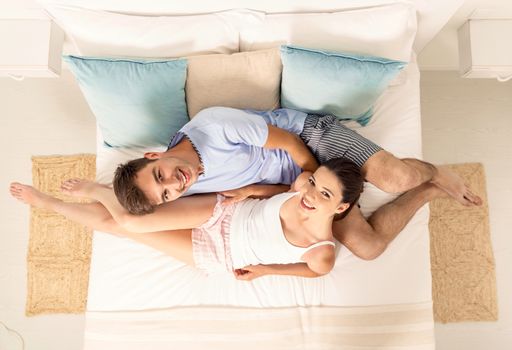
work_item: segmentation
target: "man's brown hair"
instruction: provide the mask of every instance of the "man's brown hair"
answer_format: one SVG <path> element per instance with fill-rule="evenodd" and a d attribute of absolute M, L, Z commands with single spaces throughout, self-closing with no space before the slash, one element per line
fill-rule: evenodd
<path fill-rule="evenodd" d="M 144 193 L 135 183 L 138 171 L 142 169 L 151 162 L 155 161 L 155 159 L 139 158 L 130 161 L 124 164 L 119 165 L 115 172 L 113 183 L 114 192 L 120 204 L 132 214 L 137 215 L 142 215 L 154 212 L 156 205 L 152 204 Z"/>

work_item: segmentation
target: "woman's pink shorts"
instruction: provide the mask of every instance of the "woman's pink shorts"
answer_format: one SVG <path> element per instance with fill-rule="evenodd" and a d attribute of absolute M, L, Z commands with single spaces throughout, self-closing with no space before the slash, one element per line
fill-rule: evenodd
<path fill-rule="evenodd" d="M 236 205 L 222 205 L 224 197 L 217 194 L 217 201 L 211 218 L 205 223 L 199 227 L 192 230 L 192 244 L 193 256 L 196 267 L 203 270 L 208 274 L 223 272 L 229 272 L 233 270 L 233 266 L 231 258 L 230 244 L 229 239 L 229 231 L 232 215 Z"/>

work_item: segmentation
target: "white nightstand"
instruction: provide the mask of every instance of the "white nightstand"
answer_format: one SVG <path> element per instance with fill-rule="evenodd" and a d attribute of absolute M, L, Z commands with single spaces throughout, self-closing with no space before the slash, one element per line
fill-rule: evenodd
<path fill-rule="evenodd" d="M 460 72 L 463 77 L 470 78 L 494 78 L 500 81 L 506 81 L 512 78 L 512 19 L 470 19 L 458 29 L 459 60 Z"/>
<path fill-rule="evenodd" d="M 64 33 L 51 19 L 12 19 L 0 19 L 0 76 L 9 76 L 20 80 L 26 77 L 58 77 L 61 70 L 61 63 L 62 47 L 64 39 Z"/>

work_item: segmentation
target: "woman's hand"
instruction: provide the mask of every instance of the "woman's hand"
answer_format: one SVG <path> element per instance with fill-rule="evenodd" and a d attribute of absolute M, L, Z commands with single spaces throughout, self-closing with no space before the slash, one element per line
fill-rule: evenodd
<path fill-rule="evenodd" d="M 251 184 L 238 189 L 231 190 L 220 192 L 219 193 L 227 198 L 222 202 L 223 205 L 227 205 L 235 203 L 243 200 L 247 198 L 256 198 L 260 199 L 265 198 L 269 198 L 277 194 L 287 192 L 290 188 L 290 186 L 280 184 L 276 185 L 256 184 Z"/>
<path fill-rule="evenodd" d="M 237 189 L 219 192 L 219 194 L 220 194 L 227 198 L 221 203 L 224 205 L 228 205 L 233 204 L 237 202 L 239 202 L 247 198 L 252 195 L 251 186 L 252 185 L 248 185 Z"/>
<path fill-rule="evenodd" d="M 256 278 L 263 276 L 267 274 L 266 271 L 265 265 L 260 264 L 258 265 L 250 265 L 246 266 L 241 269 L 235 269 L 233 272 L 236 278 L 236 279 L 241 280 L 250 281 Z"/>

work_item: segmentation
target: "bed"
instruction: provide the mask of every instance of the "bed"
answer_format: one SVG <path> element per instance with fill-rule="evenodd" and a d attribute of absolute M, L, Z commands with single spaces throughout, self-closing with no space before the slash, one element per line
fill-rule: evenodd
<path fill-rule="evenodd" d="M 91 270 L 88 311 L 153 309 L 163 307 L 202 305 L 227 305 L 269 307 L 317 305 L 343 305 L 348 306 L 411 303 L 431 300 L 428 229 L 428 208 L 424 207 L 381 257 L 374 261 L 366 262 L 356 258 L 340 245 L 335 269 L 328 276 L 315 279 L 273 277 L 256 280 L 251 283 L 241 283 L 228 275 L 209 278 L 198 271 L 150 249 L 130 241 L 100 233 L 95 235 Z M 351 121 L 350 126 L 400 157 L 421 157 L 421 139 L 419 94 L 419 77 L 416 64 L 412 63 L 406 70 L 405 83 L 389 88 L 377 103 L 375 117 L 372 123 L 363 127 Z M 100 182 L 108 182 L 119 159 L 119 150 L 110 149 L 99 145 L 97 158 L 98 172 L 97 177 Z M 367 214 L 391 199 L 392 195 L 386 194 L 367 184 L 361 202 L 363 213 Z M 140 150 L 122 150 L 126 160 L 140 155 Z M 277 289 L 272 288 L 278 278 L 282 282 Z M 269 296 L 268 289 L 277 291 Z M 142 275 L 145 283 L 140 283 Z"/>
<path fill-rule="evenodd" d="M 328 275 L 313 279 L 277 276 L 266 276 L 250 282 L 238 281 L 228 274 L 208 276 L 152 249 L 121 238 L 98 232 L 94 236 L 86 318 L 85 349 L 118 349 L 217 348 L 268 348 L 371 349 L 434 349 L 428 221 L 429 212 L 426 205 L 416 215 L 382 255 L 373 261 L 363 261 L 338 244 L 335 268 Z M 354 121 L 346 124 L 399 157 L 422 158 L 419 86 L 420 76 L 414 53 L 411 49 L 405 59 L 410 62 L 378 99 L 374 106 L 374 115 L 370 123 L 363 127 Z M 117 163 L 140 156 L 142 149 L 113 149 L 105 146 L 98 130 L 97 167 L 97 181 L 109 183 Z M 394 198 L 367 184 L 361 200 L 363 214 L 370 215 L 375 209 Z M 355 1 L 350 6 L 381 5 L 383 1 Z M 302 7 L 284 9 L 301 11 L 312 10 L 302 3 Z M 397 59 L 403 59 L 407 53 L 399 52 Z M 198 11 L 195 3 L 187 8 Z M 317 11 L 328 10 L 323 4 Z M 210 6 L 206 10 L 219 10 Z"/>

